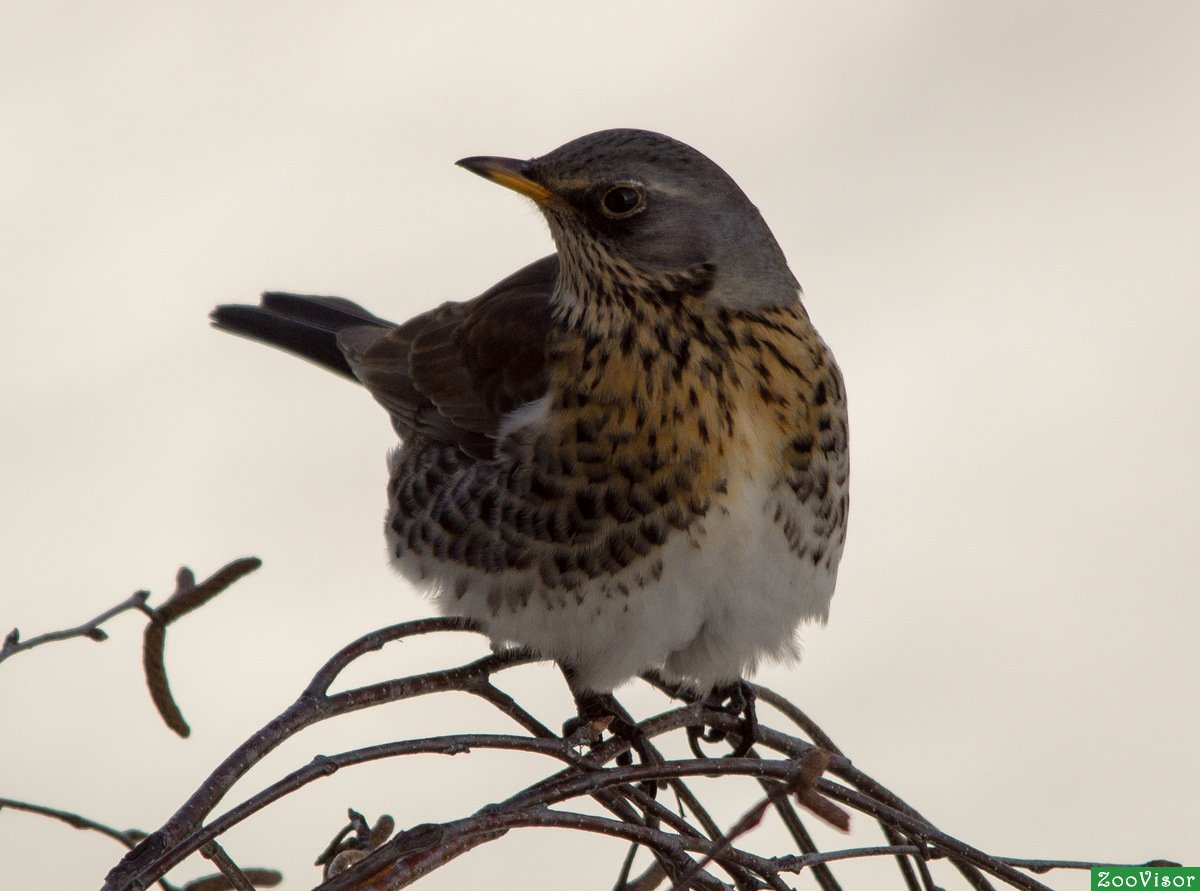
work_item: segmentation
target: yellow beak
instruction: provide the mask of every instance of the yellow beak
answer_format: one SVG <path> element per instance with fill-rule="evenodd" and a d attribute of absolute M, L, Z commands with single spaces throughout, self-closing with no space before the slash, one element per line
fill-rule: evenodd
<path fill-rule="evenodd" d="M 457 165 L 494 182 L 529 197 L 541 205 L 557 197 L 552 192 L 529 176 L 529 162 L 510 158 L 483 156 L 476 156 L 458 160 Z"/>

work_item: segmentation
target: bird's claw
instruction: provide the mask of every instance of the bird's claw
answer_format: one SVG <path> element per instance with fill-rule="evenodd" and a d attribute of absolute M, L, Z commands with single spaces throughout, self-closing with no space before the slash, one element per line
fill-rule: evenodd
<path fill-rule="evenodd" d="M 704 708 L 742 717 L 737 743 L 727 757 L 739 758 L 747 755 L 757 738 L 759 726 L 755 705 L 756 697 L 752 687 L 744 681 L 739 681 L 727 687 L 715 691 L 703 700 Z M 687 727 L 687 736 L 690 748 L 697 758 L 710 757 L 700 747 L 701 742 L 719 742 L 728 738 L 728 733 L 715 727 L 699 724 Z"/>
<path fill-rule="evenodd" d="M 633 762 L 631 751 L 636 751 L 641 762 L 648 765 L 662 764 L 662 759 L 653 748 L 646 734 L 611 694 L 573 691 L 579 714 L 563 723 L 564 738 L 582 737 L 584 730 L 591 735 L 582 741 L 594 747 L 601 741 L 603 731 L 607 730 L 614 736 L 627 742 L 630 747 L 617 754 L 615 761 L 619 767 L 631 766 Z M 654 781 L 648 780 L 641 784 L 642 790 L 653 797 L 657 791 L 657 785 Z"/>

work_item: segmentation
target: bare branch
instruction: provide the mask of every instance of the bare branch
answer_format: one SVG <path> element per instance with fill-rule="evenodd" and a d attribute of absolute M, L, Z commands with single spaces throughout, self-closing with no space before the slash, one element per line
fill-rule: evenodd
<path fill-rule="evenodd" d="M 278 883 L 276 871 L 241 869 L 218 845 L 222 834 L 306 785 L 358 764 L 419 754 L 465 755 L 476 751 L 521 752 L 549 758 L 552 765 L 543 778 L 467 816 L 441 823 L 410 826 L 393 835 L 394 821 L 385 814 L 372 826 L 357 812 L 317 861 L 326 868 L 322 891 L 402 888 L 466 852 L 518 828 L 537 827 L 593 832 L 633 844 L 619 881 L 626 882 L 637 848 L 646 849 L 656 862 L 624 887 L 636 891 L 667 883 L 672 889 L 728 889 L 723 872 L 738 889 L 787 889 L 783 874 L 811 870 L 823 891 L 841 891 L 829 864 L 860 857 L 895 857 L 909 891 L 937 889 L 930 865 L 946 860 L 978 891 L 992 888 L 991 879 L 1028 891 L 1046 891 L 1030 873 L 1094 865 L 1083 861 L 997 858 L 941 830 L 879 782 L 856 768 L 804 712 L 772 690 L 752 684 L 749 692 L 783 718 L 787 731 L 731 713 L 648 674 L 644 680 L 683 704 L 638 721 L 610 696 L 603 705 L 613 715 L 576 722 L 577 729 L 564 739 L 494 682 L 499 672 L 537 658 L 525 650 L 492 654 L 462 665 L 330 692 L 342 672 L 361 656 L 408 637 L 433 633 L 480 633 L 478 626 L 464 619 L 438 618 L 404 623 L 366 634 L 344 647 L 317 671 L 295 702 L 232 752 L 162 827 L 148 836 L 117 830 L 62 811 L 0 799 L 0 804 L 54 817 L 75 826 L 104 832 L 133 850 L 108 875 L 105 891 L 133 891 L 164 880 L 169 870 L 196 852 L 213 860 L 222 874 L 188 883 L 187 891 L 248 890 Z M 288 739 L 314 723 L 379 704 L 452 691 L 469 693 L 506 715 L 521 732 L 509 734 L 465 734 L 403 739 L 315 758 L 219 814 L 214 809 L 246 773 Z M 163 663 L 165 626 L 211 599 L 260 563 L 249 558 L 233 562 L 199 584 L 185 567 L 180 571 L 175 592 L 155 611 L 142 591 L 84 625 L 22 643 L 14 631 L 0 652 L 3 657 L 47 641 L 79 636 L 102 640 L 101 622 L 135 608 L 148 615 L 143 657 L 153 698 L 170 726 L 185 736 L 188 728 L 171 697 Z M 763 792 L 724 833 L 688 783 L 696 777 L 754 778 Z M 795 804 L 844 831 L 853 811 L 881 824 L 888 844 L 818 852 Z M 659 740 L 704 724 L 706 741 L 733 740 L 744 757 L 665 758 Z M 752 850 L 756 828 L 773 813 L 789 832 L 799 852 L 759 853 Z M 680 808 L 678 814 L 656 799 L 660 789 L 673 789 Z M 590 798 L 609 816 L 584 813 L 574 807 Z"/>
<path fill-rule="evenodd" d="M 216 841 L 212 841 L 205 845 L 201 850 L 202 855 L 214 863 L 220 871 L 222 876 L 228 881 L 233 891 L 255 891 L 253 884 L 249 878 Z"/>
<path fill-rule="evenodd" d="M 177 619 L 207 603 L 239 579 L 261 566 L 261 561 L 253 556 L 232 561 L 200 584 L 196 584 L 193 572 L 186 566 L 178 570 L 175 590 L 161 607 L 153 608 L 148 605 L 149 591 L 137 590 L 125 600 L 89 621 L 73 628 L 45 633 L 22 643 L 18 629 L 14 628 L 5 638 L 0 648 L 0 663 L 14 654 L 48 643 L 80 637 L 103 642 L 108 636 L 101 625 L 118 614 L 134 610 L 144 613 L 149 620 L 143 635 L 143 667 L 152 702 L 168 727 L 182 737 L 188 737 L 190 730 L 170 692 L 165 666 L 165 641 L 166 627 Z"/>
<path fill-rule="evenodd" d="M 326 692 L 346 666 L 362 655 L 375 651 L 392 641 L 437 631 L 475 631 L 474 624 L 464 619 L 437 618 L 404 623 L 364 635 L 342 649 L 318 671 L 296 702 L 238 748 L 210 774 L 209 778 L 160 830 L 148 837 L 110 873 L 105 888 L 123 888 L 145 869 L 162 874 L 193 851 L 176 847 L 191 834 L 236 781 L 286 739 L 313 723 L 374 705 L 452 689 L 472 689 L 497 670 L 530 661 L 532 657 L 521 654 L 493 655 L 461 667 L 352 689 L 328 696 Z"/>
<path fill-rule="evenodd" d="M 1005 857 L 998 857 L 997 859 L 1014 867 L 1025 869 L 1038 874 L 1042 874 L 1058 869 L 1087 870 L 1099 867 L 1111 868 L 1124 867 L 1177 868 L 1183 865 L 1179 862 L 1162 859 L 1156 859 L 1138 864 L 1093 861 L 1029 859 Z"/>
<path fill-rule="evenodd" d="M 95 831 L 107 836 L 128 848 L 132 848 L 136 844 L 144 837 L 145 833 L 135 830 L 120 830 L 106 824 L 95 821 L 72 812 L 7 798 L 0 798 L 0 810 L 6 807 L 51 818 L 63 822 L 75 829 Z"/>
<path fill-rule="evenodd" d="M 0 648 L 0 663 L 15 654 L 49 643 L 76 638 L 85 638 L 98 642 L 106 640 L 108 636 L 101 626 L 110 619 L 121 613 L 133 610 L 143 610 L 151 592 L 139 590 L 135 592 L 123 601 L 83 624 L 63 630 L 45 633 L 25 641 L 20 640 L 19 630 L 15 628 L 6 636 Z"/>
<path fill-rule="evenodd" d="M 167 726 L 181 737 L 189 737 L 190 729 L 171 693 L 165 667 L 165 638 L 167 626 L 179 618 L 207 603 L 238 580 L 261 566 L 261 560 L 255 557 L 237 559 L 226 565 L 200 584 L 196 584 L 193 572 L 187 567 L 182 567 L 177 574 L 176 589 L 163 605 L 148 613 L 151 620 L 145 629 L 143 641 L 143 667 L 151 699 Z"/>
<path fill-rule="evenodd" d="M 1046 887 L 1005 860 L 993 857 L 937 829 L 905 803 L 839 755 L 759 722 L 755 742 L 784 756 L 664 760 L 650 741 L 703 720 L 731 737 L 744 729 L 738 717 L 690 703 L 636 723 L 641 749 L 651 755 L 643 764 L 612 763 L 631 746 L 627 739 L 596 740 L 583 755 L 576 748 L 580 740 L 559 738 L 492 682 L 493 673 L 534 658 L 528 653 L 493 655 L 459 667 L 355 688 L 334 694 L 326 692 L 343 669 L 357 657 L 403 637 L 437 631 L 476 630 L 463 620 L 436 619 L 407 623 L 367 635 L 347 646 L 318 672 L 296 703 L 228 758 L 184 807 L 110 876 L 110 889 L 143 886 L 238 823 L 302 786 L 358 763 L 419 753 L 464 754 L 476 750 L 521 751 L 550 757 L 561 766 L 543 779 L 470 816 L 439 825 L 425 824 L 405 830 L 388 841 L 374 836 L 367 845 L 337 845 L 324 891 L 351 888 L 398 888 L 516 827 L 537 826 L 578 829 L 618 837 L 649 849 L 659 862 L 639 883 L 666 878 L 676 887 L 726 888 L 706 867 L 719 864 L 743 888 L 785 888 L 780 872 L 829 869 L 827 864 L 852 857 L 893 856 L 917 864 L 922 886 L 935 888 L 926 860 L 950 859 L 969 877 L 979 869 L 1015 887 L 1034 890 Z M 281 741 L 310 723 L 382 702 L 451 690 L 470 692 L 491 703 L 531 735 L 468 734 L 398 741 L 318 758 L 206 824 L 200 825 L 231 785 Z M 780 857 L 757 856 L 739 844 L 775 805 L 792 831 L 799 818 L 786 805 L 789 795 L 842 828 L 848 817 L 833 801 L 877 820 L 901 843 L 823 853 L 810 850 Z M 684 781 L 688 776 L 751 776 L 763 783 L 767 795 L 722 835 Z M 703 829 L 663 807 L 642 789 L 671 783 Z M 614 815 L 606 819 L 552 808 L 583 797 L 593 797 Z M 827 771 L 848 785 L 821 777 Z"/>
<path fill-rule="evenodd" d="M 0 810 L 6 807 L 58 820 L 76 829 L 95 831 L 111 838 L 127 848 L 131 848 L 147 836 L 145 832 L 136 829 L 120 830 L 72 812 L 7 798 L 0 798 Z M 237 871 L 250 889 L 272 887 L 281 883 L 283 877 L 278 871 L 258 868 Z M 180 891 L 226 891 L 231 888 L 239 888 L 226 875 L 205 876 L 187 883 Z M 175 887 L 160 878 L 159 883 L 166 891 L 174 891 Z M 215 847 L 211 850 L 221 850 L 213 843 Z"/>

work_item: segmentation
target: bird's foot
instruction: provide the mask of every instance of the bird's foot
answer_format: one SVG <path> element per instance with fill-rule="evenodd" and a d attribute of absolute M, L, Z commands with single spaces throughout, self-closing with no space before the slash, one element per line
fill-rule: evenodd
<path fill-rule="evenodd" d="M 611 730 L 613 734 L 629 740 L 630 735 L 620 732 L 626 729 L 620 717 L 623 711 L 611 695 L 572 691 L 576 704 L 577 714 L 562 723 L 562 736 L 566 739 L 577 739 L 580 743 L 594 746 L 600 742 L 605 730 Z"/>
<path fill-rule="evenodd" d="M 728 687 L 715 690 L 703 700 L 704 708 L 742 717 L 741 726 L 737 735 L 738 741 L 728 757 L 744 757 L 754 744 L 759 728 L 755 704 L 756 697 L 752 687 L 742 679 Z M 729 735 L 722 730 L 700 724 L 687 727 L 688 744 L 697 758 L 707 758 L 700 745 L 701 741 L 710 743 L 724 741 Z"/>
<path fill-rule="evenodd" d="M 651 744 L 648 736 L 611 694 L 571 689 L 576 703 L 578 715 L 563 723 L 563 738 L 579 735 L 586 728 L 586 738 L 593 747 L 600 742 L 604 731 L 608 730 L 612 735 L 629 743 L 630 748 L 619 753 L 615 759 L 618 766 L 627 767 L 633 764 L 632 752 L 636 752 L 642 764 L 658 765 L 663 763 L 661 757 Z M 654 781 L 646 781 L 641 784 L 643 791 L 652 796 L 656 795 L 657 785 Z"/>

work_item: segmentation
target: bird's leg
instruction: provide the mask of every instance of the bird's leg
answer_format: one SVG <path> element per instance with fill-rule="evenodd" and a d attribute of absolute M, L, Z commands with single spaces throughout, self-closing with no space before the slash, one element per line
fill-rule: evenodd
<path fill-rule="evenodd" d="M 742 716 L 739 742 L 727 757 L 744 757 L 753 745 L 758 731 L 758 722 L 755 704 L 756 697 L 752 688 L 742 679 L 727 687 L 714 690 L 703 701 L 704 707 L 729 714 Z M 708 757 L 700 747 L 700 742 L 716 742 L 726 739 L 727 734 L 723 731 L 700 724 L 687 727 L 688 744 L 698 759 Z"/>
<path fill-rule="evenodd" d="M 563 723 L 563 737 L 569 736 L 585 724 L 600 721 L 606 721 L 606 728 L 615 736 L 628 742 L 643 764 L 662 764 L 662 758 L 654 749 L 645 733 L 611 693 L 599 693 L 581 688 L 576 681 L 575 671 L 567 666 L 560 666 L 576 704 L 577 716 Z M 616 763 L 620 766 L 632 765 L 631 751 L 626 749 L 617 756 Z M 643 784 L 643 791 L 654 797 L 658 785 L 650 780 Z"/>
<path fill-rule="evenodd" d="M 738 744 L 731 753 L 730 757 L 740 758 L 746 756 L 756 740 L 759 728 L 756 707 L 756 695 L 752 687 L 744 680 L 739 680 L 732 688 L 732 692 L 729 698 L 732 713 L 739 714 L 742 718 L 740 733 L 741 738 Z"/>

